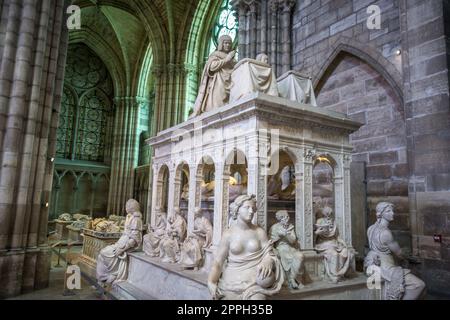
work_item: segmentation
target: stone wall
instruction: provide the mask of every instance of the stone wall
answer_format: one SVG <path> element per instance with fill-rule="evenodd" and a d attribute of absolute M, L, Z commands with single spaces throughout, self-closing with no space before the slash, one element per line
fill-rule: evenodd
<path fill-rule="evenodd" d="M 362 0 L 350 0 L 322 1 L 297 1 L 293 16 L 292 67 L 313 78 L 321 107 L 346 113 L 352 118 L 366 124 L 351 137 L 355 148 L 353 160 L 366 162 L 368 202 L 372 221 L 376 203 L 384 199 L 395 203 L 397 215 L 393 226 L 402 245 L 420 259 L 418 268 L 430 291 L 449 293 L 450 271 L 449 253 L 450 213 L 449 180 L 450 165 L 448 59 L 448 21 L 444 21 L 444 13 L 448 8 L 448 1 Z M 381 10 L 381 30 L 371 30 L 367 28 L 367 6 L 377 4 Z M 443 243 L 437 243 L 432 240 L 435 234 L 443 236 Z"/>

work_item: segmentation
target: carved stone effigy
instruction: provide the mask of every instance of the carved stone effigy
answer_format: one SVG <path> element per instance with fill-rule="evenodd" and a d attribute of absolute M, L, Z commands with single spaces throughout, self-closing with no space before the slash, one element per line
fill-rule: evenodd
<path fill-rule="evenodd" d="M 146 254 L 151 257 L 159 257 L 160 253 L 160 249 L 159 248 L 161 240 L 163 239 L 166 233 L 167 224 L 167 220 L 166 213 L 162 212 L 160 208 L 156 208 L 156 222 L 154 226 L 149 225 L 147 234 L 143 237 L 143 249 Z"/>
<path fill-rule="evenodd" d="M 367 233 L 370 250 L 365 259 L 364 264 L 368 276 L 373 276 L 378 279 L 382 278 L 386 283 L 384 299 L 389 300 L 415 300 L 420 298 L 425 289 L 425 283 L 415 275 L 408 269 L 403 268 L 395 262 L 395 258 L 401 260 L 406 260 L 399 245 L 394 239 L 393 235 L 389 227 L 390 222 L 394 220 L 393 204 L 386 202 L 380 202 L 376 208 L 376 213 L 377 221 L 373 225 L 369 227 Z"/>

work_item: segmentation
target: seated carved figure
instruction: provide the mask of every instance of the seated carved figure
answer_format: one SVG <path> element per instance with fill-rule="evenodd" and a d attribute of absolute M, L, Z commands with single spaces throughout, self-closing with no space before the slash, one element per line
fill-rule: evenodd
<path fill-rule="evenodd" d="M 135 199 L 130 199 L 126 204 L 127 217 L 126 215 L 124 232 L 120 238 L 115 244 L 108 246 L 101 250 L 98 256 L 96 274 L 99 284 L 104 285 L 112 284 L 117 281 L 121 281 L 126 280 L 128 273 L 127 269 L 128 261 L 128 253 L 138 248 L 142 242 L 142 216 L 139 203 Z"/>
<path fill-rule="evenodd" d="M 166 228 L 167 224 L 166 219 L 166 213 L 161 211 L 161 208 L 157 207 L 155 213 L 156 217 L 155 218 L 155 226 L 153 227 L 149 224 L 147 233 L 143 239 L 143 250 L 148 256 L 155 257 L 159 257 L 160 252 L 159 247 L 161 240 L 166 234 Z"/>
<path fill-rule="evenodd" d="M 376 209 L 377 221 L 373 225 L 369 227 L 367 233 L 370 250 L 364 261 L 364 265 L 369 276 L 374 272 L 378 272 L 385 281 L 386 285 L 386 300 L 416 300 L 421 296 L 425 288 L 425 283 L 420 279 L 411 273 L 410 269 L 405 269 L 397 265 L 394 259 L 406 260 L 398 243 L 394 240 L 393 235 L 389 228 L 389 224 L 394 220 L 393 204 L 386 202 L 382 202 L 377 205 Z"/>
<path fill-rule="evenodd" d="M 268 200 L 295 200 L 296 190 L 295 182 L 291 181 L 291 177 L 290 170 L 289 166 L 285 166 L 282 170 L 279 176 L 272 176 L 268 183 Z"/>
<path fill-rule="evenodd" d="M 230 206 L 230 214 L 236 221 L 229 229 L 224 232 L 222 239 L 215 255 L 215 259 L 208 278 L 208 287 L 213 299 L 226 299 L 261 300 L 266 298 L 266 296 L 273 295 L 279 292 L 284 281 L 284 275 L 281 264 L 273 249 L 273 242 L 269 241 L 265 230 L 252 223 L 253 217 L 256 210 L 255 196 L 241 195 Z"/>
<path fill-rule="evenodd" d="M 294 225 L 289 223 L 289 213 L 285 210 L 276 212 L 276 218 L 279 222 L 272 226 L 269 233 L 271 239 L 274 243 L 282 264 L 285 273 L 289 288 L 294 289 L 299 289 L 299 284 L 296 278 L 301 274 L 303 267 L 304 257 L 302 253 L 299 251 L 297 239 L 294 228 Z"/>
<path fill-rule="evenodd" d="M 201 265 L 203 261 L 204 253 L 204 249 L 210 247 L 211 245 L 213 228 L 210 222 L 207 218 L 203 217 L 202 210 L 196 207 L 195 212 L 194 229 L 190 235 L 186 239 L 182 246 L 180 262 L 185 268 L 193 268 L 197 270 Z"/>
<path fill-rule="evenodd" d="M 166 234 L 163 239 L 161 239 L 159 248 L 160 252 L 159 256 L 163 262 L 174 263 L 179 260 L 180 250 L 180 244 L 185 240 L 186 234 L 186 221 L 181 215 L 179 206 L 174 209 L 174 215 L 169 218 L 167 227 Z"/>
<path fill-rule="evenodd" d="M 325 270 L 328 277 L 332 283 L 336 283 L 343 279 L 347 274 L 353 271 L 354 259 L 354 253 L 346 247 L 347 246 L 343 240 L 339 238 L 339 233 L 337 227 L 332 218 L 332 209 L 329 207 L 325 207 L 321 210 L 324 217 L 317 220 L 315 227 L 316 243 L 315 250 L 320 253 L 323 253 L 324 257 Z"/>

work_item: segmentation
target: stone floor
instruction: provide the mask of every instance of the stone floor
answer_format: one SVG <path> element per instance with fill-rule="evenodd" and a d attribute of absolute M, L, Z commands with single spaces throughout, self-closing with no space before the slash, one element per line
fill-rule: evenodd
<path fill-rule="evenodd" d="M 95 280 L 82 275 L 81 280 L 81 290 L 65 291 L 64 286 L 65 272 L 67 268 L 67 264 L 66 260 L 74 264 L 81 251 L 81 246 L 70 248 L 69 254 L 66 248 L 61 248 L 60 252 L 56 247 L 52 256 L 52 267 L 50 273 L 50 283 L 48 288 L 19 296 L 9 300 L 113 300 L 112 296 L 103 294 L 100 288 L 96 286 Z M 58 262 L 58 256 L 60 257 Z"/>

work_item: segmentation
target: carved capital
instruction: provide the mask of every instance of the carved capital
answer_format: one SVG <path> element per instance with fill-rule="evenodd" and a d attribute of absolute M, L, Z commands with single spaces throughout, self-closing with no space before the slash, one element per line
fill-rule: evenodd
<path fill-rule="evenodd" d="M 280 9 L 283 13 L 287 13 L 285 12 L 291 13 L 296 4 L 296 1 L 294 0 L 279 0 L 279 3 Z"/>

